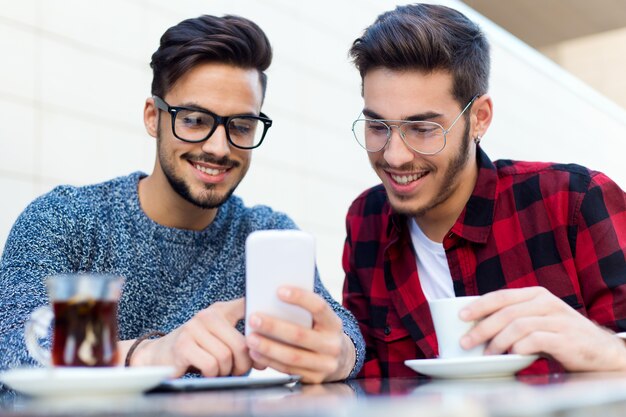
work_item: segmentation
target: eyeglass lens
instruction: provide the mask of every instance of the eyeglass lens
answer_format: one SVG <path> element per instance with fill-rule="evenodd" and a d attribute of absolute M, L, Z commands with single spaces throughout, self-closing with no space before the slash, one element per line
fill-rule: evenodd
<path fill-rule="evenodd" d="M 190 110 L 179 110 L 176 115 L 174 126 L 174 133 L 179 137 L 185 140 L 192 141 L 201 141 L 207 138 L 208 135 L 212 133 L 215 128 L 216 121 L 214 117 L 209 114 L 202 112 Z M 253 117 L 239 116 L 230 119 L 227 126 L 227 131 L 231 141 L 237 146 L 246 147 L 253 147 L 259 144 L 263 138 L 264 129 L 263 122 Z"/>
<path fill-rule="evenodd" d="M 385 122 L 365 119 L 357 119 L 353 125 L 353 132 L 359 144 L 368 151 L 374 152 L 382 150 L 385 146 L 392 133 L 391 130 L 394 126 L 399 129 L 402 137 L 407 145 L 419 152 L 426 153 L 435 153 L 441 150 L 445 144 L 444 130 L 441 126 L 435 123 L 423 121 L 405 122 L 401 122 L 397 124 L 386 124 Z"/>

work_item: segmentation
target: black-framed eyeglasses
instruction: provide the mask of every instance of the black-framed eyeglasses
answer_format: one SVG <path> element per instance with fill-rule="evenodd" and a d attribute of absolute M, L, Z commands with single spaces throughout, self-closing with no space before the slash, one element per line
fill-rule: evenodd
<path fill-rule="evenodd" d="M 168 112 L 171 116 L 172 131 L 175 137 L 185 142 L 194 143 L 202 142 L 210 138 L 220 124 L 224 126 L 228 141 L 232 146 L 242 149 L 253 149 L 261 145 L 268 130 L 272 125 L 272 120 L 261 112 L 259 116 L 245 114 L 226 116 L 221 116 L 207 110 L 180 106 L 171 106 L 161 98 L 157 96 L 153 96 L 156 107 L 161 110 Z"/>
<path fill-rule="evenodd" d="M 480 95 L 475 95 L 454 120 L 450 126 L 445 130 L 442 125 L 435 122 L 429 121 L 394 120 L 360 118 L 354 121 L 352 127 L 353 134 L 359 145 L 369 152 L 378 152 L 385 148 L 391 137 L 392 133 L 391 128 L 395 126 L 398 130 L 402 139 L 409 148 L 421 154 L 428 155 L 434 155 L 440 152 L 445 148 L 447 140 L 447 134 L 453 127 L 465 112 Z"/>

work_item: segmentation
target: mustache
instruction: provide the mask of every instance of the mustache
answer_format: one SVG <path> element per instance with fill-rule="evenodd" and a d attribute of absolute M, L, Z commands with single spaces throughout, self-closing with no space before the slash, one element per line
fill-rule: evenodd
<path fill-rule="evenodd" d="M 240 166 L 240 163 L 231 159 L 227 157 L 218 158 L 212 155 L 208 154 L 202 154 L 196 155 L 189 153 L 182 154 L 182 158 L 189 160 L 206 163 L 218 165 L 223 166 L 227 168 L 232 168 Z"/>

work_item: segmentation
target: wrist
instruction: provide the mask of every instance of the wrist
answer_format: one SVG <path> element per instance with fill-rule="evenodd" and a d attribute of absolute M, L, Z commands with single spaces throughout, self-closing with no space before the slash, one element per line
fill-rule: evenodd
<path fill-rule="evenodd" d="M 356 360 L 355 346 L 352 340 L 349 336 L 342 332 L 342 345 L 340 362 L 340 366 L 336 373 L 329 378 L 328 381 L 338 381 L 347 379 L 350 375 L 354 367 Z M 345 360 L 341 360 L 342 357 Z"/>
<path fill-rule="evenodd" d="M 155 365 L 151 358 L 151 347 L 157 339 L 146 339 L 139 344 L 133 353 L 131 357 L 127 366 L 146 366 Z"/>
<path fill-rule="evenodd" d="M 143 366 L 152 364 L 149 358 L 146 354 L 149 350 L 150 345 L 156 341 L 152 338 L 165 336 L 165 333 L 158 331 L 152 331 L 137 338 L 130 347 L 127 352 L 124 364 L 126 367 L 135 366 Z"/>

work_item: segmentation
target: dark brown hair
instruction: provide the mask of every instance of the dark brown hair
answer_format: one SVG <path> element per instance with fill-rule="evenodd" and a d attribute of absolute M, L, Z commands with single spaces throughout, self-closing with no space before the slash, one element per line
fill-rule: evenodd
<path fill-rule="evenodd" d="M 453 95 L 462 107 L 477 94 L 487 93 L 490 65 L 489 44 L 478 26 L 458 11 L 444 6 L 425 4 L 404 5 L 380 15 L 373 24 L 366 29 L 361 37 L 355 40 L 350 50 L 350 55 L 362 78 L 373 68 L 388 68 L 394 70 L 416 70 L 430 72 L 437 70 L 449 71 L 453 78 Z"/>
<path fill-rule="evenodd" d="M 167 30 L 160 39 L 160 46 L 152 56 L 150 65 L 153 71 L 152 94 L 158 96 L 163 97 L 184 74 L 200 63 L 211 62 L 227 63 L 240 68 L 258 70 L 264 96 L 267 84 L 267 77 L 264 71 L 271 65 L 272 55 L 272 50 L 268 39 L 260 27 L 252 21 L 238 16 L 228 15 L 221 17 L 203 15 L 199 17 L 185 20 Z"/>

